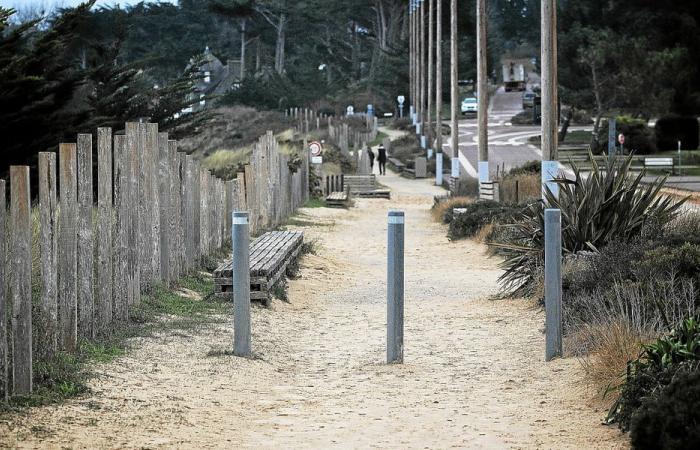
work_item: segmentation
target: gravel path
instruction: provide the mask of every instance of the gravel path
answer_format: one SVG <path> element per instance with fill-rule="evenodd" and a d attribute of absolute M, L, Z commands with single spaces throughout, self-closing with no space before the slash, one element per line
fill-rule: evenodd
<path fill-rule="evenodd" d="M 317 224 L 303 228 L 307 239 L 319 239 L 319 254 L 304 257 L 300 279 L 289 282 L 289 303 L 274 301 L 272 309 L 253 309 L 253 344 L 257 357 L 247 361 L 227 354 L 232 338 L 231 321 L 190 332 L 164 335 L 135 342 L 136 349 L 117 361 L 98 367 L 100 375 L 91 382 L 93 395 L 57 406 L 37 409 L 0 427 L 0 447 L 111 448 L 625 448 L 627 440 L 614 429 L 599 424 L 605 412 L 587 405 L 592 394 L 583 388 L 578 362 L 570 359 L 544 363 L 543 314 L 529 302 L 488 300 L 497 290 L 498 260 L 486 257 L 484 246 L 470 241 L 447 242 L 444 227 L 431 221 L 429 213 L 433 195 L 440 192 L 427 181 L 409 181 L 390 175 L 381 180 L 393 189 L 393 200 L 358 200 L 351 210 L 307 209 L 300 216 Z M 406 261 L 405 364 L 385 366 L 386 211 L 395 208 L 407 211 Z"/>

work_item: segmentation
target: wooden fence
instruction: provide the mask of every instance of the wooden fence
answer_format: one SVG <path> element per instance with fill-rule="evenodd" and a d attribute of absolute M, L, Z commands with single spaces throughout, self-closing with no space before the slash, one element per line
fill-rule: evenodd
<path fill-rule="evenodd" d="M 75 352 L 80 338 L 91 338 L 108 330 L 113 322 L 128 320 L 131 309 L 139 305 L 142 294 L 155 284 L 168 284 L 200 265 L 204 257 L 227 245 L 230 240 L 232 210 L 249 210 L 251 218 L 251 229 L 254 233 L 279 224 L 308 199 L 309 154 L 291 164 L 289 155 L 282 154 L 272 133 L 268 132 L 255 146 L 250 163 L 235 179 L 226 181 L 215 177 L 191 156 L 177 150 L 178 145 L 152 123 L 127 123 L 124 134 L 113 135 L 110 128 L 98 128 L 95 152 L 92 134 L 79 134 L 75 143 L 60 144 L 58 154 L 40 152 L 38 162 L 38 200 L 32 212 L 29 166 L 10 167 L 10 209 L 6 209 L 6 181 L 0 179 L 0 399 L 32 392 L 33 358 L 51 358 L 57 352 Z"/>

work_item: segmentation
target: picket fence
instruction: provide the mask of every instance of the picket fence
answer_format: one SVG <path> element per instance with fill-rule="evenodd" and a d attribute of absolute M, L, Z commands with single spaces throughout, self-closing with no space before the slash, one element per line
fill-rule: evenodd
<path fill-rule="evenodd" d="M 230 243 L 232 210 L 249 210 L 251 219 L 251 231 L 255 233 L 280 224 L 309 198 L 309 157 L 306 151 L 299 166 L 289 169 L 289 155 L 281 153 L 275 138 L 270 131 L 255 144 L 250 162 L 234 180 L 223 180 L 214 176 L 190 155 L 178 151 L 178 143 L 159 131 L 157 123 L 126 123 L 124 134 L 113 134 L 110 128 L 98 128 L 96 150 L 92 134 L 78 134 L 76 143 L 60 144 L 58 153 L 40 152 L 38 162 L 38 200 L 34 209 L 31 205 L 29 166 L 11 166 L 10 171 L 10 197 L 9 214 L 6 202 L 6 180 L 0 180 L 0 399 L 31 393 L 33 388 L 33 358 L 50 358 L 58 352 L 76 352 L 80 338 L 91 338 L 108 330 L 114 322 L 128 320 L 131 309 L 140 304 L 142 294 L 156 284 L 169 284 L 200 265 L 204 258 Z M 96 190 L 93 181 L 93 156 L 96 160 Z"/>

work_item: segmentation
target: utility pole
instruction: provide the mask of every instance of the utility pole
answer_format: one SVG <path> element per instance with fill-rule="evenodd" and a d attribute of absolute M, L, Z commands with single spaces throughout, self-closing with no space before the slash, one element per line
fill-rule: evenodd
<path fill-rule="evenodd" d="M 422 148 L 426 149 L 425 140 L 426 112 L 427 107 L 426 86 L 427 77 L 426 76 L 426 29 L 425 12 L 426 8 L 425 6 L 426 0 L 420 0 L 420 57 L 420 83 L 421 113 L 420 118 L 421 128 L 420 135 Z"/>
<path fill-rule="evenodd" d="M 487 49 L 488 42 L 487 37 L 487 0 L 477 0 L 477 70 L 478 110 L 477 108 L 478 120 L 478 175 L 480 183 L 489 181 L 488 128 L 488 108 L 489 98 L 488 94 Z"/>
<path fill-rule="evenodd" d="M 427 139 L 428 159 L 432 156 L 433 146 L 432 118 L 433 96 L 434 81 L 433 74 L 434 52 L 434 24 L 433 20 L 434 14 L 434 0 L 429 0 L 428 19 L 428 62 L 427 66 L 428 74 L 427 80 L 428 82 L 427 115 L 426 129 L 425 134 Z"/>
<path fill-rule="evenodd" d="M 544 187 L 546 182 L 553 194 L 558 195 L 558 189 L 556 184 L 551 182 L 558 174 L 558 116 L 557 49 L 557 35 L 556 0 L 541 0 L 541 57 L 542 75 L 541 79 L 542 95 L 541 147 L 542 153 L 542 185 L 543 197 L 545 191 Z"/>
<path fill-rule="evenodd" d="M 452 151 L 451 170 L 451 175 L 453 179 L 458 180 L 460 176 L 459 149 L 458 142 L 459 137 L 458 122 L 458 82 L 458 64 L 457 27 L 457 0 L 451 0 L 450 18 L 451 28 L 451 116 L 451 147 Z"/>
<path fill-rule="evenodd" d="M 413 74 L 413 65 L 415 62 L 413 58 L 413 7 L 415 0 L 411 0 L 408 5 L 408 96 L 410 100 L 409 104 L 410 108 L 409 116 L 413 121 L 414 106 L 416 103 L 416 98 L 414 95 L 413 86 L 416 80 Z"/>
<path fill-rule="evenodd" d="M 443 0 L 437 0 L 436 15 L 436 106 L 436 123 L 435 127 L 436 137 L 436 185 L 441 186 L 443 181 L 442 174 L 443 161 L 442 132 L 442 43 L 442 4 Z"/>

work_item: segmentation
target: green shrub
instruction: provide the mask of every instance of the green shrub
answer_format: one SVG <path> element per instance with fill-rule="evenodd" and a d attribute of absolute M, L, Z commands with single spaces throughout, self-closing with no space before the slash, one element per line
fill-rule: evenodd
<path fill-rule="evenodd" d="M 514 125 L 530 125 L 534 124 L 534 118 L 533 113 L 531 109 L 527 109 L 515 115 L 511 119 L 511 123 Z"/>
<path fill-rule="evenodd" d="M 532 160 L 525 163 L 520 166 L 510 169 L 507 176 L 515 176 L 526 175 L 541 174 L 541 161 L 536 160 Z"/>
<path fill-rule="evenodd" d="M 644 401 L 640 407 L 632 417 L 630 428 L 630 435 L 633 448 L 642 450 L 663 449 L 683 449 L 700 448 L 700 389 L 700 370 L 685 369 L 677 371 L 672 380 L 659 394 Z"/>
<path fill-rule="evenodd" d="M 698 121 L 696 117 L 676 116 L 667 116 L 658 119 L 655 125 L 656 140 L 658 148 L 662 150 L 676 150 L 679 139 L 684 150 L 694 150 L 698 148 L 699 142 L 699 133 L 700 133 Z"/>
<path fill-rule="evenodd" d="M 646 121 L 626 116 L 620 116 L 616 118 L 616 136 L 621 133 L 625 135 L 625 141 L 624 148 L 626 154 L 634 153 L 639 155 L 648 154 L 652 154 L 657 151 L 656 142 L 656 137 L 653 130 L 647 126 Z M 607 153 L 608 139 L 608 123 L 606 120 L 599 128 L 596 140 L 597 144 L 593 149 L 596 154 Z"/>
<path fill-rule="evenodd" d="M 412 122 L 410 118 L 405 117 L 403 118 L 398 118 L 394 119 L 390 125 L 390 128 L 403 131 L 409 131 L 414 129 Z"/>
<path fill-rule="evenodd" d="M 509 206 L 496 202 L 485 200 L 487 201 L 479 201 L 465 205 L 466 212 L 451 217 L 449 224 L 448 238 L 452 240 L 473 236 L 486 225 L 490 223 L 501 223 L 513 221 L 520 211 L 518 208 Z"/>
<path fill-rule="evenodd" d="M 700 325 L 696 316 L 687 319 L 670 332 L 668 336 L 659 339 L 654 343 L 645 346 L 639 358 L 629 363 L 627 377 L 620 396 L 611 409 L 607 419 L 611 422 L 616 421 L 623 430 L 628 430 L 638 411 L 646 405 L 651 405 L 663 397 L 664 387 L 671 384 L 676 374 L 689 368 L 696 372 L 700 361 Z M 644 433 L 643 429 L 646 423 L 640 419 L 638 433 Z"/>
<path fill-rule="evenodd" d="M 630 174 L 631 158 L 622 161 L 606 159 L 605 166 L 600 168 L 594 161 L 591 171 L 583 176 L 576 164 L 572 165 L 574 179 L 559 178 L 555 181 L 559 188 L 559 197 L 554 196 L 548 187 L 545 193 L 545 202 L 549 207 L 561 209 L 562 225 L 562 245 L 564 253 L 576 253 L 583 250 L 597 251 L 613 241 L 629 241 L 651 230 L 658 230 L 674 219 L 684 201 L 675 202 L 670 198 L 658 194 L 667 179 L 663 178 L 646 185 L 641 184 L 644 170 L 635 177 Z M 513 243 L 503 247 L 508 256 L 502 265 L 505 271 L 500 280 L 502 287 L 507 294 L 518 296 L 531 294 L 535 278 L 529 267 L 542 265 L 544 248 L 544 208 L 541 202 L 529 206 L 524 212 L 522 221 L 514 225 L 518 233 Z"/>
<path fill-rule="evenodd" d="M 640 281 L 652 279 L 660 272 L 684 278 L 694 279 L 700 281 L 700 246 L 695 244 L 685 243 L 678 247 L 661 246 L 646 251 L 638 261 L 631 260 L 632 270 L 636 279 Z"/>

